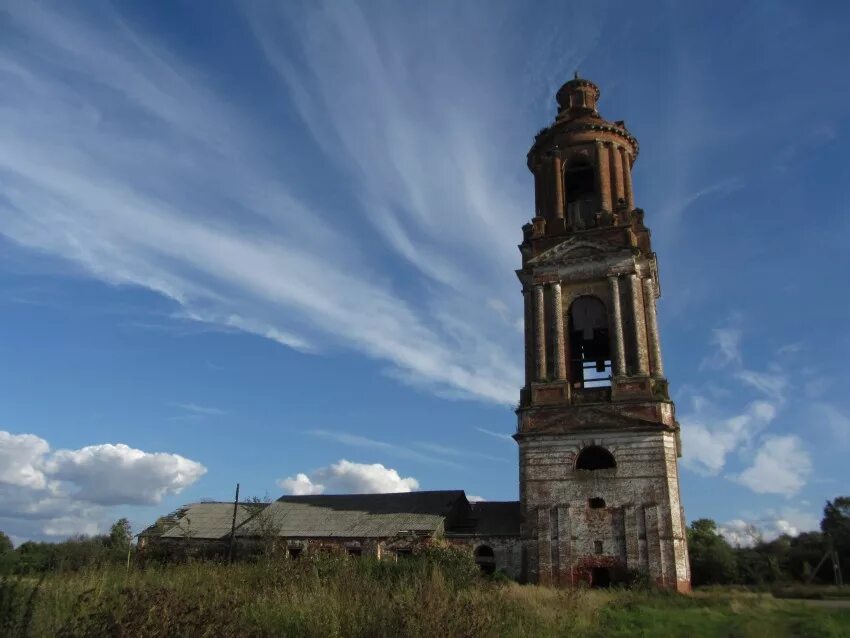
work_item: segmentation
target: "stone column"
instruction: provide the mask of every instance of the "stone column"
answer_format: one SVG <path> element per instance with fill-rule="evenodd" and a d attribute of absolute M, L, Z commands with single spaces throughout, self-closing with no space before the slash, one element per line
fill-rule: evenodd
<path fill-rule="evenodd" d="M 565 214 L 564 181 L 562 171 L 562 160 L 558 155 L 552 158 L 552 178 L 554 181 L 555 206 L 554 215 L 555 218 L 563 218 Z"/>
<path fill-rule="evenodd" d="M 613 165 L 612 169 L 614 180 L 614 191 L 612 194 L 614 204 L 614 208 L 618 208 L 619 199 L 625 197 L 624 193 L 623 178 L 622 156 L 620 151 L 620 147 L 615 144 L 612 144 Z"/>
<path fill-rule="evenodd" d="M 639 278 L 636 274 L 631 274 L 630 277 L 632 300 L 632 310 L 634 322 L 636 356 L 637 366 L 637 374 L 643 376 L 648 375 L 648 360 L 646 332 L 642 300 L 641 298 L 642 294 Z"/>
<path fill-rule="evenodd" d="M 555 375 L 557 379 L 562 380 L 566 379 L 565 345 L 564 322 L 562 303 L 561 284 L 555 282 L 552 286 L 552 306 L 554 322 L 554 359 Z"/>
<path fill-rule="evenodd" d="M 634 197 L 632 187 L 630 154 L 623 148 L 623 166 L 626 200 L 630 211 L 634 208 Z"/>
<path fill-rule="evenodd" d="M 544 286 L 535 284 L 534 289 L 535 341 L 536 365 L 536 376 L 538 381 L 545 379 L 547 375 L 545 328 L 545 317 Z"/>
<path fill-rule="evenodd" d="M 524 325 L 525 329 L 524 333 L 525 341 L 525 380 L 526 386 L 530 385 L 535 379 L 535 359 L 534 336 L 534 321 L 533 302 L 531 290 L 527 288 L 523 290 L 524 306 Z"/>
<path fill-rule="evenodd" d="M 618 276 L 615 275 L 608 278 L 611 297 L 612 301 L 614 337 L 614 376 L 622 376 L 626 374 L 624 337 L 623 330 L 623 321 L 620 296 Z"/>
<path fill-rule="evenodd" d="M 599 185 L 601 202 L 600 203 L 602 209 L 608 211 L 612 211 L 611 186 L 608 149 L 601 140 L 596 142 L 597 160 L 597 180 Z"/>
<path fill-rule="evenodd" d="M 647 278 L 643 280 L 645 313 L 648 324 L 647 329 L 648 342 L 652 360 L 652 374 L 656 377 L 663 377 L 664 374 L 656 309 L 656 303 L 654 291 L 654 283 L 652 278 Z"/>

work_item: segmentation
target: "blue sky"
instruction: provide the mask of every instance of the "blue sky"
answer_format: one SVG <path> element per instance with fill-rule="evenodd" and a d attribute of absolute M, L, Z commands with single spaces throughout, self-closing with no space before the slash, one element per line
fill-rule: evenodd
<path fill-rule="evenodd" d="M 125 514 L 138 529 L 183 502 L 230 498 L 238 480 L 245 494 L 380 489 L 458 489 L 489 500 L 517 499 L 516 445 L 511 439 L 522 372 L 521 297 L 518 280 L 520 228 L 532 215 L 533 191 L 524 158 L 535 133 L 555 117 L 554 92 L 576 70 L 600 84 L 602 115 L 624 120 L 642 144 L 633 183 L 659 256 L 663 294 L 659 309 L 666 366 L 682 427 L 681 488 L 688 518 L 715 517 L 735 539 L 745 523 L 755 522 L 768 534 L 816 527 L 824 500 L 848 492 L 850 440 L 850 331 L 848 217 L 850 76 L 839 69 L 850 54 L 847 3 L 673 3 L 237 3 L 6 3 L 0 10 L 0 527 L 18 540 L 94 533 Z"/>

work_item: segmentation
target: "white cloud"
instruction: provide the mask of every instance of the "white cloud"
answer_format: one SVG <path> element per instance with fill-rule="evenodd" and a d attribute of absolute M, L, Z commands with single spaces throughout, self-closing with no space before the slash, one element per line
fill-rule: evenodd
<path fill-rule="evenodd" d="M 839 443 L 845 443 L 850 442 L 850 415 L 831 403 L 823 402 L 818 402 L 811 406 L 811 416 L 813 424 L 826 429 L 834 440 Z"/>
<path fill-rule="evenodd" d="M 484 93 L 461 112 L 443 109 L 436 90 L 423 93 L 405 66 L 398 68 L 374 48 L 391 31 L 377 35 L 355 7 L 337 7 L 313 16 L 288 43 L 309 62 L 298 77 L 285 75 L 299 109 L 316 102 L 322 130 L 329 131 L 328 159 L 314 169 L 341 184 L 356 182 L 350 214 L 330 222 L 324 206 L 306 201 L 303 186 L 286 168 L 304 163 L 302 153 L 264 128 L 262 119 L 211 89 L 206 77 L 151 37 L 133 30 L 132 21 L 105 11 L 81 17 L 87 8 L 68 5 L 49 7 L 20 3 L 5 13 L 7 25 L 17 36 L 0 42 L 0 73 L 6 89 L 0 99 L 0 190 L 0 233 L 24 247 L 65 258 L 89 275 L 112 284 L 142 286 L 174 300 L 183 316 L 254 333 L 304 352 L 343 346 L 388 363 L 394 376 L 434 392 L 506 404 L 514 402 L 521 383 L 521 340 L 511 324 L 491 321 L 493 314 L 520 315 L 516 285 L 503 275 L 518 265 L 514 247 L 527 191 L 506 176 L 505 155 L 494 154 L 489 132 L 501 126 L 469 127 L 467 122 L 500 117 Z M 415 265 L 410 281 L 396 282 L 386 264 L 372 255 L 393 253 Z M 451 65 L 453 83 L 468 80 L 464 65 Z M 263 31 L 262 43 L 282 39 Z M 373 249 L 378 240 L 391 250 Z M 487 301 L 502 300 L 498 311 Z"/>
<path fill-rule="evenodd" d="M 474 428 L 482 433 L 486 434 L 489 436 L 513 443 L 516 443 L 511 435 L 505 433 L 497 432 L 485 428 L 479 427 Z"/>
<path fill-rule="evenodd" d="M 42 470 L 43 460 L 49 449 L 48 442 L 32 434 L 15 435 L 5 431 L 0 431 L 0 483 L 25 488 L 42 489 L 46 487 L 47 480 Z"/>
<path fill-rule="evenodd" d="M 98 528 L 106 506 L 125 504 L 158 504 L 166 495 L 178 493 L 198 480 L 206 471 L 203 465 L 175 454 L 145 452 L 122 444 L 111 444 L 88 446 L 80 449 L 51 451 L 47 441 L 32 434 L 15 434 L 0 430 L 0 519 L 5 527 L 21 536 L 42 534 L 65 535 L 72 533 L 90 533 Z"/>
<path fill-rule="evenodd" d="M 481 496 L 468 494 L 466 499 L 471 503 L 484 502 L 488 500 Z"/>
<path fill-rule="evenodd" d="M 379 450 L 388 455 L 428 463 L 432 463 L 454 467 L 460 467 L 459 463 L 432 454 L 428 454 L 403 445 L 378 440 L 351 433 L 318 429 L 307 431 L 310 435 L 333 441 L 346 446 Z"/>
<path fill-rule="evenodd" d="M 210 406 L 205 406 L 189 402 L 185 403 L 174 403 L 173 405 L 178 408 L 193 415 L 200 416 L 220 416 L 226 414 L 226 412 L 218 408 Z"/>
<path fill-rule="evenodd" d="M 770 370 L 766 372 L 761 372 L 750 370 L 740 370 L 735 373 L 736 377 L 746 384 L 777 401 L 784 401 L 788 380 L 787 374 L 777 366 L 772 366 Z"/>
<path fill-rule="evenodd" d="M 766 437 L 756 455 L 752 465 L 737 476 L 736 480 L 757 493 L 764 494 L 768 493 L 789 496 L 796 494 L 805 485 L 806 479 L 811 471 L 811 460 L 800 439 L 792 435 Z"/>
<path fill-rule="evenodd" d="M 54 453 L 47 463 L 50 475 L 58 480 L 74 485 L 76 498 L 103 505 L 130 504 L 158 504 L 166 494 L 176 494 L 195 482 L 206 473 L 206 468 L 201 464 L 176 454 L 146 452 L 121 444 L 105 444 L 85 447 L 77 450 L 60 450 Z"/>
<path fill-rule="evenodd" d="M 795 536 L 803 532 L 819 530 L 819 520 L 816 515 L 793 508 L 789 508 L 778 511 L 769 510 L 758 516 L 734 519 L 718 526 L 719 531 L 732 545 L 745 547 L 754 545 L 759 539 L 770 541 L 784 534 Z"/>
<path fill-rule="evenodd" d="M 721 368 L 731 364 L 739 365 L 742 361 L 740 349 L 740 343 L 742 334 L 740 329 L 733 327 L 725 327 L 712 330 L 711 344 L 715 347 L 714 353 L 702 361 L 700 368 Z"/>
<path fill-rule="evenodd" d="M 309 474 L 299 473 L 295 476 L 279 480 L 278 485 L 288 493 L 298 495 L 330 493 L 373 493 L 410 492 L 419 488 L 419 482 L 413 477 L 402 478 L 396 470 L 380 464 L 364 464 L 348 461 L 343 459 L 332 465 L 315 470 Z"/>
<path fill-rule="evenodd" d="M 717 475 L 724 467 L 729 454 L 752 441 L 776 416 L 776 407 L 769 402 L 758 400 L 749 404 L 742 413 L 726 418 L 718 417 L 715 407 L 705 399 L 698 397 L 694 401 L 694 409 L 682 417 L 683 456 L 683 464 L 690 469 L 703 475 Z"/>
<path fill-rule="evenodd" d="M 278 480 L 278 484 L 286 493 L 294 495 L 303 495 L 322 494 L 325 488 L 324 485 L 314 484 L 310 478 L 305 473 L 299 473 L 294 477 L 289 477 Z"/>

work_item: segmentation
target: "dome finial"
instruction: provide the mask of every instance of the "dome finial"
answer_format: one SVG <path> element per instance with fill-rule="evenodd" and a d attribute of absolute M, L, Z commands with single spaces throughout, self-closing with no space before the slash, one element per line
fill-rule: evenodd
<path fill-rule="evenodd" d="M 574 79 L 579 79 L 579 74 L 577 68 L 574 72 Z"/>

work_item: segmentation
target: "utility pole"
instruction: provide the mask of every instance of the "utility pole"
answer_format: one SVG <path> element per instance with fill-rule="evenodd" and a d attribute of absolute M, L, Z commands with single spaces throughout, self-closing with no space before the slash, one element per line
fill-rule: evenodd
<path fill-rule="evenodd" d="M 236 521 L 238 506 L 240 484 L 236 483 L 236 488 L 232 520 L 231 532 L 230 536 L 229 549 L 228 562 L 232 564 L 234 553 L 234 545 Z"/>

